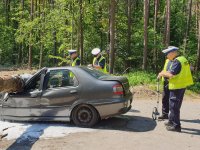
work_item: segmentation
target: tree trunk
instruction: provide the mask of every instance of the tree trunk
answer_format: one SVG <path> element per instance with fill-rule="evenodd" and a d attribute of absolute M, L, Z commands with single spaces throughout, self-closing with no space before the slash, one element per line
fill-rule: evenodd
<path fill-rule="evenodd" d="M 81 0 L 79 0 L 79 4 L 80 10 L 79 8 L 80 13 L 79 11 L 80 15 L 79 13 L 80 17 L 79 19 L 80 29 L 80 35 L 79 33 L 80 39 L 79 37 L 80 41 L 80 54 L 81 64 L 83 64 L 83 53 L 84 55 L 83 50 L 83 1 Z"/>
<path fill-rule="evenodd" d="M 23 50 L 24 46 L 23 43 L 24 42 L 20 43 L 19 48 L 18 60 L 18 64 L 23 64 L 24 60 L 23 55 Z M 21 8 L 22 14 L 21 15 L 21 19 L 23 19 L 24 11 L 24 0 L 21 0 Z"/>
<path fill-rule="evenodd" d="M 9 26 L 10 24 L 10 0 L 5 0 L 5 13 L 6 21 L 6 25 Z"/>
<path fill-rule="evenodd" d="M 100 30 L 99 35 L 100 33 L 100 49 L 103 49 L 103 34 L 102 29 L 98 29 Z M 98 17 L 100 23 L 102 19 L 102 3 L 99 7 L 99 19 Z M 100 28 L 103 28 L 102 24 L 100 24 Z"/>
<path fill-rule="evenodd" d="M 154 69 L 155 69 L 157 73 L 158 69 L 158 65 L 157 61 L 158 55 L 156 46 L 157 44 L 157 37 L 156 39 L 157 33 L 157 16 L 158 12 L 159 0 L 154 0 L 154 46 L 155 48 L 153 50 L 153 63 L 155 67 Z"/>
<path fill-rule="evenodd" d="M 188 0 L 188 9 L 187 22 L 185 34 L 184 39 L 184 49 L 183 47 L 184 52 L 183 53 L 185 54 L 187 46 L 187 39 L 189 35 L 190 24 L 191 16 L 192 4 L 192 0 Z"/>
<path fill-rule="evenodd" d="M 109 73 L 112 74 L 113 74 L 114 66 L 114 59 L 115 49 L 114 44 L 115 46 L 115 39 L 114 41 L 115 35 L 115 12 L 116 4 L 116 0 L 110 0 L 110 44 L 109 59 Z"/>
<path fill-rule="evenodd" d="M 54 26 L 52 34 L 53 38 L 53 55 L 56 56 L 57 56 L 57 39 L 56 35 L 57 35 L 55 27 Z M 53 10 L 55 6 L 54 7 L 55 2 L 56 1 L 52 0 L 50 2 L 50 6 Z M 55 57 L 53 60 L 53 65 L 56 66 L 57 66 L 57 60 Z"/>
<path fill-rule="evenodd" d="M 127 33 L 127 46 L 128 54 L 132 53 L 131 52 L 131 33 L 132 35 L 131 29 L 132 31 L 131 26 L 132 22 L 131 18 L 132 8 L 132 1 L 131 0 L 127 0 L 127 20 L 128 18 L 127 23 L 128 28 Z M 126 67 L 129 67 L 128 64 L 129 66 L 128 62 L 130 61 L 127 62 L 126 60 Z"/>
<path fill-rule="evenodd" d="M 198 37 L 198 12 L 197 14 L 198 10 L 198 3 L 196 3 L 195 8 L 195 33 Z"/>
<path fill-rule="evenodd" d="M 43 67 L 42 66 L 43 56 L 43 43 L 41 42 L 42 40 L 43 34 L 44 30 L 43 32 L 44 28 L 44 23 L 45 19 L 44 16 L 45 18 L 44 12 L 45 6 L 45 2 L 44 1 L 46 0 L 39 0 L 39 16 L 41 12 L 42 18 L 42 23 L 43 21 L 42 26 L 42 27 L 40 31 L 40 53 L 39 68 Z M 41 4 L 42 6 L 42 12 L 41 9 Z"/>
<path fill-rule="evenodd" d="M 74 3 L 72 0 L 71 5 L 71 10 L 72 16 L 71 25 L 72 29 L 71 38 L 71 49 L 74 49 L 74 9 L 73 11 L 74 7 Z"/>
<path fill-rule="evenodd" d="M 53 55 L 56 56 L 57 56 L 57 43 L 56 32 L 54 28 L 53 35 L 53 44 L 54 42 L 53 51 Z M 57 59 L 54 58 L 53 60 L 54 66 L 57 66 Z"/>
<path fill-rule="evenodd" d="M 131 54 L 131 41 L 132 43 L 131 39 L 132 31 L 131 27 L 132 23 L 132 15 L 131 17 L 132 9 L 133 1 L 129 0 L 126 0 L 125 3 L 126 9 L 127 25 L 127 38 L 126 36 L 127 44 L 127 55 L 125 56 L 130 56 Z M 129 59 L 125 59 L 124 62 L 124 67 L 125 67 L 124 69 L 128 68 L 129 66 L 130 68 L 130 61 Z"/>
<path fill-rule="evenodd" d="M 32 69 L 32 30 L 30 34 L 29 48 L 29 55 L 28 68 L 31 69 Z M 31 9 L 30 16 L 32 22 L 33 20 L 34 6 L 34 0 L 31 0 Z"/>
<path fill-rule="evenodd" d="M 197 15 L 198 29 L 198 36 L 197 34 L 198 42 L 197 57 L 197 68 L 196 66 L 197 70 L 200 70 L 200 2 L 197 2 L 196 6 L 197 8 L 197 13 L 196 11 Z"/>
<path fill-rule="evenodd" d="M 37 12 L 38 11 L 38 0 L 35 0 L 35 8 L 34 12 Z M 39 15 L 34 16 L 37 17 Z M 37 14 L 38 14 L 39 13 L 37 13 Z"/>
<path fill-rule="evenodd" d="M 147 52 L 148 38 L 148 26 L 149 12 L 149 0 L 144 0 L 144 45 L 143 58 L 143 62 L 142 69 L 145 70 L 147 69 Z"/>
<path fill-rule="evenodd" d="M 166 26 L 165 30 L 166 28 L 165 33 L 165 42 L 164 40 L 165 47 L 168 47 L 170 42 L 170 18 L 171 14 L 170 7 L 170 0 L 167 0 L 166 3 L 167 3 L 166 12 Z"/>

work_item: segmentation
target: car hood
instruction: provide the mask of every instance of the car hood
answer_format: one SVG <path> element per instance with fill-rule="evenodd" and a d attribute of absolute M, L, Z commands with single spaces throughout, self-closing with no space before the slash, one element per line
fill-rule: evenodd
<path fill-rule="evenodd" d="M 121 76 L 104 76 L 98 79 L 101 79 L 99 80 L 108 81 L 116 81 L 120 82 L 123 86 L 125 93 L 128 93 L 129 91 L 129 83 L 127 77 Z"/>

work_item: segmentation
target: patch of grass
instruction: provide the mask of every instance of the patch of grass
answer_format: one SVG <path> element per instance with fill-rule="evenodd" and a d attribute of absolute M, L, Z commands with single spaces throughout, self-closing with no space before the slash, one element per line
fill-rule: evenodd
<path fill-rule="evenodd" d="M 139 71 L 135 71 L 124 75 L 125 76 L 128 78 L 130 86 L 143 85 L 148 85 L 150 89 L 155 90 L 156 90 L 157 86 L 157 84 L 156 80 L 157 74 L 153 73 L 154 72 Z M 187 94 L 189 95 L 194 94 L 200 94 L 200 82 L 195 82 L 194 80 L 194 84 L 191 86 L 187 88 L 186 93 Z M 160 85 L 160 90 L 161 92 L 163 88 L 161 82 Z"/>
<path fill-rule="evenodd" d="M 188 91 L 189 90 L 198 94 L 200 94 L 200 82 L 195 82 L 192 86 L 188 87 Z"/>
<path fill-rule="evenodd" d="M 150 72 L 138 71 L 134 71 L 136 72 L 132 72 L 128 74 L 123 75 L 126 76 L 128 78 L 130 86 L 141 85 L 156 84 L 156 79 L 157 75 L 154 73 Z"/>

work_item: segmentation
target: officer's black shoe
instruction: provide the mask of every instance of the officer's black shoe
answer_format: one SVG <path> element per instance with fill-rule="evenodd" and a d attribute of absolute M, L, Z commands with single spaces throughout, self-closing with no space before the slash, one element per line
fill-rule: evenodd
<path fill-rule="evenodd" d="M 165 128 L 169 131 L 181 132 L 181 127 L 168 126 Z"/>
<path fill-rule="evenodd" d="M 158 117 L 158 120 L 161 120 L 168 119 L 168 115 L 162 115 Z"/>
<path fill-rule="evenodd" d="M 173 123 L 170 121 L 166 122 L 163 124 L 167 127 L 168 126 L 173 126 Z"/>

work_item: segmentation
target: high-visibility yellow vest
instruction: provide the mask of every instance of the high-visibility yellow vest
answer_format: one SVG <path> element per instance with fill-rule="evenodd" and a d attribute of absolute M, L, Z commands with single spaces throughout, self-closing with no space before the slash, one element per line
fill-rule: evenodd
<path fill-rule="evenodd" d="M 71 65 L 72 66 L 76 66 L 76 62 L 81 59 L 78 57 L 74 60 L 73 61 Z"/>
<path fill-rule="evenodd" d="M 100 69 L 99 70 L 105 73 L 109 73 L 107 71 L 107 65 L 105 60 L 105 64 L 103 70 L 102 68 Z M 105 59 L 102 55 L 97 64 L 99 66 L 100 66 L 100 62 L 104 59 Z M 94 57 L 93 62 L 93 64 L 94 66 L 97 59 L 97 57 Z"/>
<path fill-rule="evenodd" d="M 165 62 L 164 66 L 163 71 L 167 71 L 167 66 L 169 62 L 169 59 L 166 59 Z M 162 82 L 164 82 L 164 77 L 162 77 Z"/>
<path fill-rule="evenodd" d="M 73 61 L 71 65 L 72 67 L 75 66 L 76 66 L 76 62 L 81 59 L 78 57 L 74 60 Z M 74 75 L 71 71 L 70 73 L 70 77 L 73 78 L 74 76 Z"/>
<path fill-rule="evenodd" d="M 92 63 L 94 66 L 97 59 L 97 57 L 94 57 L 93 59 L 93 63 Z"/>
<path fill-rule="evenodd" d="M 170 79 L 169 80 L 169 89 L 172 90 L 186 88 L 186 87 L 191 85 L 193 84 L 193 80 L 190 68 L 190 66 L 187 59 L 183 56 L 180 56 L 176 58 L 181 64 L 181 69 L 180 73 L 176 75 Z M 172 65 L 171 63 L 170 68 L 172 67 L 173 63 L 172 61 Z"/>

